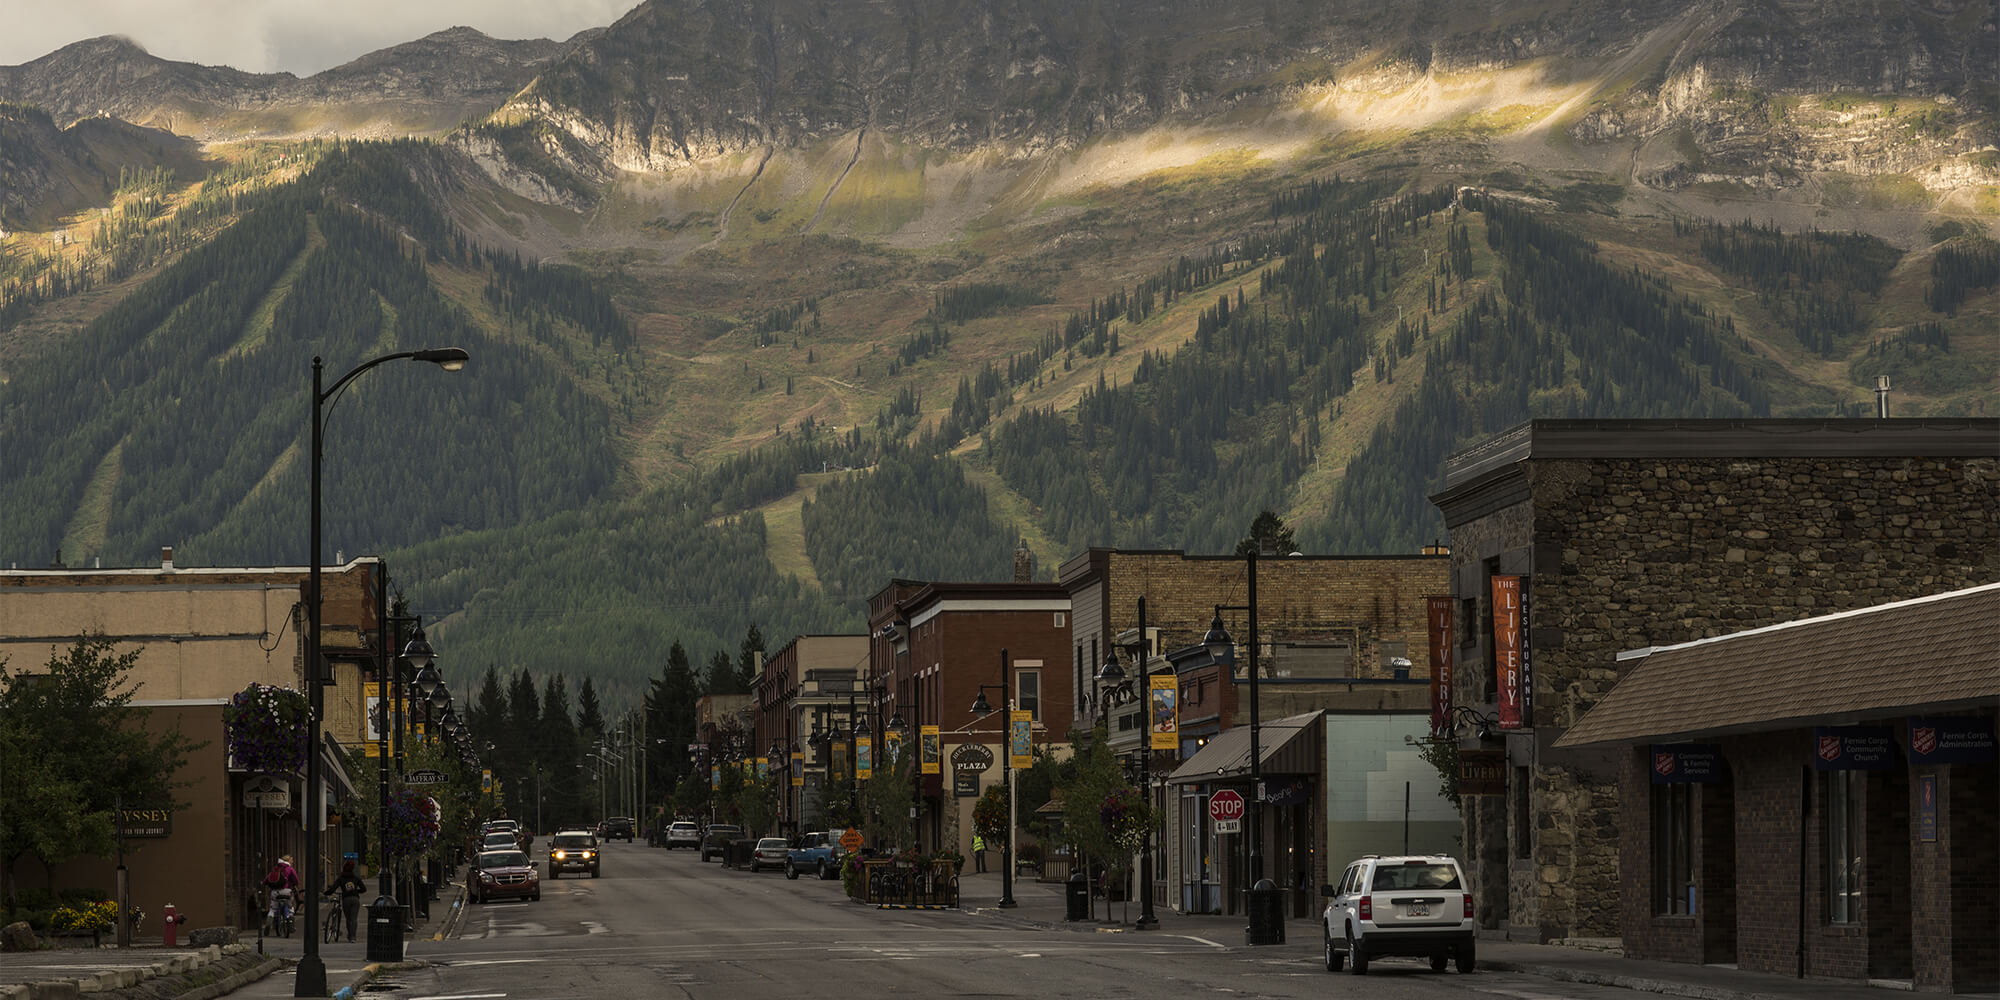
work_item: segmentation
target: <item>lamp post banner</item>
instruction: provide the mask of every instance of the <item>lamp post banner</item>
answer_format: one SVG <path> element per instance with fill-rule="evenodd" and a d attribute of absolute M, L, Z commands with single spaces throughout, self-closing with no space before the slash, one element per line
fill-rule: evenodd
<path fill-rule="evenodd" d="M 1525 618 L 1523 603 L 1523 578 L 1519 576 L 1496 576 L 1491 579 L 1494 663 L 1498 692 L 1498 724 L 1500 729 L 1521 729 L 1526 723 L 1526 699 L 1524 691 L 1528 684 L 1523 637 Z"/>
<path fill-rule="evenodd" d="M 926 775 L 941 774 L 941 736 L 940 727 L 936 725 L 922 725 L 920 729 L 921 753 L 921 773 Z"/>
<path fill-rule="evenodd" d="M 1149 714 L 1151 735 L 1148 746 L 1153 750 L 1174 750 L 1179 746 L 1178 718 L 1178 675 L 1171 673 L 1149 676 Z"/>
<path fill-rule="evenodd" d="M 861 780 L 871 780 L 873 767 L 872 737 L 864 736 L 856 738 L 856 777 Z"/>
<path fill-rule="evenodd" d="M 1426 597 L 1430 659 L 1431 733 L 1433 737 L 1442 736 L 1448 729 L 1454 701 L 1453 598 L 1447 595 Z"/>
<path fill-rule="evenodd" d="M 1032 766 L 1031 751 L 1031 738 L 1032 712 L 1024 710 L 1012 710 L 1009 714 L 1009 767 L 1018 770 L 1026 770 Z"/>
<path fill-rule="evenodd" d="M 804 772 L 803 751 L 793 751 L 790 756 L 790 779 L 791 787 L 804 787 Z"/>

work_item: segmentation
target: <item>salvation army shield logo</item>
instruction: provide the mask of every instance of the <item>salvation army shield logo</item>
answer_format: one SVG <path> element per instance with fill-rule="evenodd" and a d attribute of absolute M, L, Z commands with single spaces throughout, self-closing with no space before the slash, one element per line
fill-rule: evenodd
<path fill-rule="evenodd" d="M 1656 773 L 1662 776 L 1672 776 L 1676 770 L 1676 754 L 1670 751 L 1654 753 L 1653 766 Z"/>
<path fill-rule="evenodd" d="M 1820 735 L 1818 739 L 1818 755 L 1822 760 L 1831 761 L 1837 761 L 1842 755 L 1842 738 L 1837 735 Z"/>
<path fill-rule="evenodd" d="M 1912 748 L 1917 755 L 1926 756 L 1935 752 L 1938 744 L 1937 730 L 1933 727 L 1917 727 L 1912 729 L 1911 738 Z"/>

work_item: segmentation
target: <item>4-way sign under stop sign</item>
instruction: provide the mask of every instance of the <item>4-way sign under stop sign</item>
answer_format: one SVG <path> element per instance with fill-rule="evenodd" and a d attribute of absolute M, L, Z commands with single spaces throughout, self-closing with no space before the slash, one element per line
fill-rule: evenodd
<path fill-rule="evenodd" d="M 1216 792 L 1210 798 L 1208 811 L 1216 833 L 1236 833 L 1240 831 L 1241 820 L 1246 808 L 1241 794 L 1233 790 L 1224 789 Z"/>

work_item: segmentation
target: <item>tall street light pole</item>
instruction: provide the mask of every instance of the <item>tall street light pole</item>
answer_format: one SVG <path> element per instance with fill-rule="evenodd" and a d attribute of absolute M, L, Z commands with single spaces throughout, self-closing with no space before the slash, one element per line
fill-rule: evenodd
<path fill-rule="evenodd" d="M 345 373 L 328 389 L 322 390 L 323 362 L 317 354 L 313 359 L 313 391 L 310 433 L 309 518 L 309 593 L 307 601 L 308 626 L 304 670 L 309 702 L 306 768 L 306 834 L 310 842 L 305 853 L 304 884 L 313 888 L 324 884 L 318 840 L 324 811 L 321 770 L 320 723 L 323 705 L 321 650 L 322 584 L 322 526 L 321 513 L 324 415 L 329 402 L 355 378 L 374 367 L 393 360 L 410 359 L 439 365 L 447 371 L 461 371 L 470 356 L 464 349 L 452 347 L 393 353 L 373 359 Z M 318 907 L 305 907 L 304 951 L 296 969 L 294 997 L 327 997 L 326 968 L 319 952 Z"/>
<path fill-rule="evenodd" d="M 1002 896 L 996 905 L 1001 908 L 1013 908 L 1017 906 L 1012 890 L 1014 868 L 1015 804 L 1011 771 L 1012 704 L 1009 650 L 1002 648 L 1000 652 L 1002 683 L 999 689 L 1002 694 L 1003 715 L 1002 736 L 1003 785 L 1008 803 L 1008 819 L 1002 849 Z M 971 713 L 975 715 L 989 715 L 994 711 L 984 696 L 990 685 L 980 685 Z"/>

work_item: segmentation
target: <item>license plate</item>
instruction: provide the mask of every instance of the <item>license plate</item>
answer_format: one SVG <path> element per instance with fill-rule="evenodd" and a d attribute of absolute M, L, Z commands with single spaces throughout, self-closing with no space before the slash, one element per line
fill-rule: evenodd
<path fill-rule="evenodd" d="M 1430 913 L 1430 905 L 1427 903 L 1411 903 L 1407 905 L 1407 915 L 1411 917 L 1428 917 Z"/>

